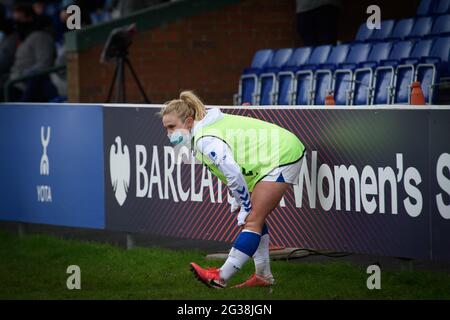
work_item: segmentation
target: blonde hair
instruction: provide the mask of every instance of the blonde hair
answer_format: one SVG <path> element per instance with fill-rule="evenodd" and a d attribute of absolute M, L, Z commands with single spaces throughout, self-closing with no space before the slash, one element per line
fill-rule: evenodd
<path fill-rule="evenodd" d="M 200 120 L 204 118 L 206 114 L 206 109 L 204 105 L 198 96 L 194 92 L 190 91 L 181 91 L 179 99 L 175 99 L 165 103 L 164 107 L 161 110 L 158 114 L 161 117 L 170 113 L 175 112 L 180 119 L 184 122 L 188 117 L 192 117 L 195 120 Z"/>

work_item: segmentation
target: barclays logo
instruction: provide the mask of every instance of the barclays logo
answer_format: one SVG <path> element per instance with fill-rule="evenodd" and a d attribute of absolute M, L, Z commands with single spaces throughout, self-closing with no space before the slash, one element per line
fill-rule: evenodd
<path fill-rule="evenodd" d="M 130 181 L 130 159 L 129 150 L 127 146 L 122 144 L 121 137 L 117 136 L 115 139 L 115 144 L 112 144 L 110 150 L 110 174 L 112 186 L 115 194 L 116 199 L 119 205 L 122 206 L 127 198 L 127 194 L 129 189 Z"/>

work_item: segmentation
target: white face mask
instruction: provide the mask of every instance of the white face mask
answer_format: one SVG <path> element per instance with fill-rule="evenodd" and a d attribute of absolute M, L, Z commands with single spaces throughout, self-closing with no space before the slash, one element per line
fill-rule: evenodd
<path fill-rule="evenodd" d="M 175 146 L 181 146 L 183 145 L 189 148 L 190 148 L 191 139 L 191 135 L 190 132 L 185 129 L 176 129 L 172 134 L 168 134 L 169 139 L 171 144 Z"/>

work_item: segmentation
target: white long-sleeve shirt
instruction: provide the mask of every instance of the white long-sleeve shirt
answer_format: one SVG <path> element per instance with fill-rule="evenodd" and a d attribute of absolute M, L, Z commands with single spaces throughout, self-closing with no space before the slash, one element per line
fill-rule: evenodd
<path fill-rule="evenodd" d="M 205 156 L 209 157 L 226 178 L 227 182 L 227 186 L 230 190 L 233 196 L 240 206 L 248 212 L 251 210 L 251 199 L 247 184 L 242 173 L 239 165 L 235 161 L 230 147 L 222 140 L 216 137 L 209 136 L 199 138 L 196 145 L 197 150 Z"/>

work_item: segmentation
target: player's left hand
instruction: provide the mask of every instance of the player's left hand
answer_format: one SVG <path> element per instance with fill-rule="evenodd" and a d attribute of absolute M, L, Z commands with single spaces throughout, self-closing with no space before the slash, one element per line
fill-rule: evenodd
<path fill-rule="evenodd" d="M 240 206 L 236 199 L 233 197 L 231 197 L 230 208 L 230 212 L 233 213 L 238 210 Z"/>
<path fill-rule="evenodd" d="M 238 222 L 238 226 L 242 226 L 245 225 L 246 222 L 245 221 L 248 215 L 250 214 L 251 210 L 251 209 L 249 210 L 245 208 L 241 207 L 241 209 L 237 217 Z"/>

